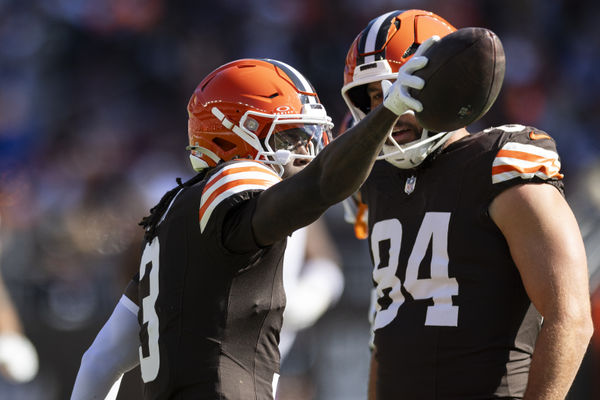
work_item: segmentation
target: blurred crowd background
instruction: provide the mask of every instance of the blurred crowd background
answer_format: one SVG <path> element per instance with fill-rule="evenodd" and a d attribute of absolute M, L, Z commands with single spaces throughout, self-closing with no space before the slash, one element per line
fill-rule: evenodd
<path fill-rule="evenodd" d="M 600 115 L 600 3 L 590 0 L 515 0 L 493 1 L 459 0 L 402 1 L 378 0 L 94 0 L 0 0 L 0 266 L 27 333 L 39 352 L 41 370 L 34 381 L 19 386 L 0 380 L 0 399 L 68 399 L 81 356 L 114 307 L 129 279 L 137 269 L 142 230 L 136 225 L 178 177 L 189 178 L 194 174 L 187 162 L 187 102 L 196 85 L 207 73 L 225 62 L 244 57 L 275 58 L 295 66 L 311 80 L 337 126 L 346 112 L 340 93 L 346 52 L 356 35 L 373 17 L 393 9 L 419 8 L 434 11 L 458 27 L 483 26 L 495 31 L 504 43 L 508 69 L 501 94 L 491 111 L 469 130 L 508 123 L 531 124 L 548 131 L 556 140 L 566 178 L 566 197 L 576 213 L 586 242 L 597 324 L 600 319 L 600 231 Z M 369 354 L 367 313 L 371 280 L 367 242 L 354 239 L 351 227 L 344 223 L 341 206 L 336 206 L 324 216 L 342 257 L 346 285 L 341 300 L 315 326 L 300 335 L 282 371 L 302 382 L 302 399 L 347 400 L 365 399 Z M 599 399 L 600 329 L 597 325 L 597 332 L 569 399 Z"/>

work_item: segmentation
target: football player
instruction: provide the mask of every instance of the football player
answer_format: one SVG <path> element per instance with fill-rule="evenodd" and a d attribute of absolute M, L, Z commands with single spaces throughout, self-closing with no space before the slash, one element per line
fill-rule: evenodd
<path fill-rule="evenodd" d="M 71 399 L 103 398 L 112 386 L 114 396 L 121 374 L 140 363 L 145 399 L 189 398 L 252 399 L 272 399 L 278 376 L 280 358 L 278 344 L 285 301 L 281 269 L 287 235 L 314 221 L 329 207 L 354 193 L 365 180 L 396 118 L 408 108 L 422 109 L 421 104 L 406 94 L 408 87 L 421 88 L 423 80 L 412 81 L 407 71 L 395 83 L 403 89 L 394 91 L 398 108 L 394 112 L 382 106 L 327 147 L 331 122 L 311 85 L 303 75 L 287 64 L 273 60 L 244 59 L 229 63 L 213 71 L 198 85 L 189 102 L 189 147 L 192 164 L 199 174 L 165 194 L 159 203 L 141 223 L 145 230 L 145 247 L 142 254 L 138 279 L 133 280 L 111 316 L 83 357 Z M 425 59 L 416 58 L 404 68 L 413 71 L 425 65 Z"/>
<path fill-rule="evenodd" d="M 380 104 L 401 115 L 391 131 L 379 159 L 360 191 L 361 199 L 368 207 L 368 225 L 375 291 L 374 339 L 369 392 L 370 399 L 484 399 L 497 398 L 564 399 L 578 370 L 592 332 L 586 258 L 579 227 L 563 195 L 563 175 L 555 143 L 550 135 L 534 127 L 514 124 L 490 128 L 472 135 L 464 128 L 451 132 L 428 132 L 418 124 L 413 112 L 400 113 L 396 106 L 396 91 L 403 88 L 390 84 L 426 39 L 455 32 L 453 25 L 429 11 L 391 11 L 372 20 L 353 42 L 347 55 L 342 95 L 356 121 L 369 117 Z"/>

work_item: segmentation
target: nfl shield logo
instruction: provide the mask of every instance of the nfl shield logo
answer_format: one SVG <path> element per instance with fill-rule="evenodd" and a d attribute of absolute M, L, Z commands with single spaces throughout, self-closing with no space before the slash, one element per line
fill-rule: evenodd
<path fill-rule="evenodd" d="M 414 191 L 416 183 L 416 177 L 414 176 L 410 176 L 412 177 L 407 178 L 404 190 L 406 194 L 410 194 Z"/>

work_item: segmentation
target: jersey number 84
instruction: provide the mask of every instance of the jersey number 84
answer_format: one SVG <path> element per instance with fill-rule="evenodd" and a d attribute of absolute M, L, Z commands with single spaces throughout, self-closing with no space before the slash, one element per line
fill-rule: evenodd
<path fill-rule="evenodd" d="M 379 329 L 389 324 L 396 317 L 398 310 L 406 300 L 401 291 L 401 285 L 415 300 L 432 299 L 434 304 L 427 307 L 425 319 L 425 326 L 458 326 L 458 306 L 452 305 L 452 296 L 457 296 L 459 291 L 457 279 L 448 276 L 448 261 L 447 242 L 450 213 L 444 212 L 427 212 L 420 227 L 406 267 L 405 279 L 403 285 L 397 274 L 402 236 L 402 225 L 398 219 L 388 219 L 380 221 L 374 224 L 371 235 L 371 248 L 374 262 L 373 279 L 376 285 L 377 300 L 375 304 L 376 312 L 373 329 Z M 426 254 L 430 242 L 432 242 L 432 252 L 430 268 L 430 278 L 418 279 L 419 267 Z M 385 255 L 380 254 L 382 241 L 389 241 L 389 254 Z M 382 260 L 387 260 L 387 265 L 381 265 Z"/>

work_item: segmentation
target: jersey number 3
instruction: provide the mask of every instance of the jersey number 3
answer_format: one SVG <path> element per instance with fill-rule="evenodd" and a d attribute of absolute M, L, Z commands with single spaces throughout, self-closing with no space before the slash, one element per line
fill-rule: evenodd
<path fill-rule="evenodd" d="M 155 309 L 155 304 L 158 297 L 159 289 L 159 261 L 160 249 L 158 237 L 155 237 L 152 242 L 147 244 L 143 252 L 140 267 L 140 292 L 143 296 L 142 301 L 142 315 L 143 319 L 142 332 L 142 344 L 139 349 L 139 354 L 141 375 L 144 382 L 149 382 L 154 380 L 158 374 L 160 363 L 160 358 L 158 341 L 159 335 L 159 319 Z"/>
<path fill-rule="evenodd" d="M 434 304 L 427 307 L 425 319 L 425 326 L 458 326 L 458 306 L 452 305 L 452 296 L 458 295 L 458 283 L 455 278 L 450 278 L 448 274 L 448 255 L 447 248 L 450 213 L 440 212 L 427 212 L 424 217 L 406 266 L 404 283 L 401 282 L 397 275 L 402 237 L 402 225 L 398 219 L 389 219 L 380 221 L 374 224 L 371 235 L 371 247 L 374 263 L 373 278 L 376 285 L 377 301 L 375 305 L 376 314 L 373 328 L 378 329 L 384 327 L 394 320 L 400 307 L 406 301 L 401 289 L 402 285 L 414 300 L 432 299 Z M 420 267 L 429 247 L 431 241 L 431 250 L 430 278 L 418 278 Z M 389 244 L 389 254 L 379 254 L 385 247 L 380 245 L 386 240 Z"/>

